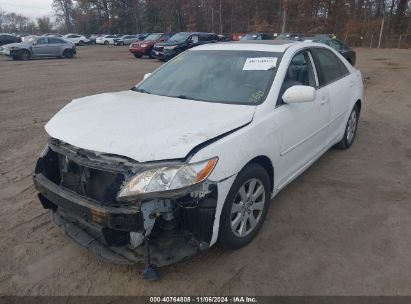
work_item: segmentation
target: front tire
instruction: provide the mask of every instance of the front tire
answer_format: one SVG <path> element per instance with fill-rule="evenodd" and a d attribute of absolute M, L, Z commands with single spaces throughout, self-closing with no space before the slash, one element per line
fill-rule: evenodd
<path fill-rule="evenodd" d="M 360 111 L 358 105 L 356 104 L 352 110 L 349 117 L 345 130 L 344 135 L 341 141 L 334 146 L 337 147 L 335 148 L 344 150 L 350 148 L 352 145 L 355 139 L 358 127 L 358 123 Z"/>
<path fill-rule="evenodd" d="M 26 50 L 21 50 L 19 53 L 18 58 L 21 60 L 25 61 L 30 60 L 31 56 L 30 52 Z"/>
<path fill-rule="evenodd" d="M 74 57 L 74 53 L 73 50 L 67 49 L 65 51 L 64 49 L 63 56 L 66 58 L 72 59 Z"/>
<path fill-rule="evenodd" d="M 80 45 L 78 46 L 84 46 L 84 41 L 80 40 L 78 44 Z"/>
<path fill-rule="evenodd" d="M 104 45 L 109 45 L 109 41 L 104 41 Z"/>
<path fill-rule="evenodd" d="M 140 59 L 138 58 L 142 58 L 142 55 L 140 54 L 134 54 L 135 58 Z"/>
<path fill-rule="evenodd" d="M 252 162 L 244 168 L 237 176 L 228 194 L 221 214 L 220 221 L 219 242 L 224 248 L 233 249 L 237 249 L 243 247 L 253 240 L 260 229 L 265 219 L 267 213 L 271 195 L 270 184 L 270 179 L 266 170 L 261 166 Z"/>

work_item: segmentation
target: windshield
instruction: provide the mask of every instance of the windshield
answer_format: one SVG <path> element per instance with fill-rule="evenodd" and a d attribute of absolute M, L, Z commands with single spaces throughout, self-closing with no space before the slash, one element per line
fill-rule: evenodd
<path fill-rule="evenodd" d="M 258 36 L 257 34 L 248 34 L 244 36 L 239 40 L 257 40 Z"/>
<path fill-rule="evenodd" d="M 248 104 L 257 104 L 263 102 L 273 82 L 281 53 L 254 51 L 186 51 L 162 67 L 133 90 L 143 93 L 194 100 L 212 102 Z"/>
<path fill-rule="evenodd" d="M 170 41 L 183 41 L 187 39 L 191 34 L 192 33 L 185 32 L 182 32 L 178 33 L 172 36 L 169 40 Z"/>
<path fill-rule="evenodd" d="M 153 33 L 155 34 L 151 34 L 144 39 L 144 40 L 151 41 L 157 40 L 161 38 L 162 34 L 160 33 Z"/>
<path fill-rule="evenodd" d="M 27 42 L 31 43 L 36 41 L 40 38 L 38 37 L 29 37 L 25 39 L 25 42 Z"/>

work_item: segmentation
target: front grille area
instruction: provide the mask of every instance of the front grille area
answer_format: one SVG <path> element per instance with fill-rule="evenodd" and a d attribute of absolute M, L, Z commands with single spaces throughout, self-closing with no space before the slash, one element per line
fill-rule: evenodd
<path fill-rule="evenodd" d="M 154 48 L 155 50 L 160 52 L 164 50 L 164 47 L 157 46 Z"/>
<path fill-rule="evenodd" d="M 106 171 L 82 165 L 65 155 L 49 149 L 46 155 L 39 160 L 36 170 L 43 174 L 54 183 L 74 192 L 82 196 L 93 200 L 103 205 L 114 204 L 116 203 L 116 196 L 125 179 L 124 173 L 119 173 Z"/>

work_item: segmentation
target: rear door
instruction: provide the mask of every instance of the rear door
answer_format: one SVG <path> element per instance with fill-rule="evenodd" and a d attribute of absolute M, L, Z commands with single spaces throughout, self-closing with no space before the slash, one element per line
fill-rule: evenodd
<path fill-rule="evenodd" d="M 275 111 L 275 122 L 278 123 L 280 135 L 280 152 L 278 176 L 278 181 L 280 186 L 286 184 L 302 170 L 312 160 L 323 152 L 326 144 L 328 133 L 328 125 L 330 112 L 329 95 L 327 87 L 320 87 L 311 52 L 307 49 L 296 53 L 288 66 L 288 70 L 284 80 Z M 316 99 L 312 102 L 289 104 L 285 104 L 282 99 L 283 93 L 289 88 L 296 85 L 302 85 L 314 87 L 316 90 Z"/>
<path fill-rule="evenodd" d="M 62 39 L 51 37 L 49 38 L 48 39 L 48 43 L 50 50 L 50 55 L 57 56 L 55 57 L 61 56 L 63 52 L 63 48 L 65 44 L 65 43 Z"/>
<path fill-rule="evenodd" d="M 327 88 L 330 95 L 330 116 L 328 142 L 334 141 L 339 137 L 345 129 L 346 119 L 347 112 L 352 109 L 347 108 L 354 97 L 355 75 L 351 74 L 345 65 L 331 50 L 323 48 L 313 48 L 312 51 L 318 73 L 320 87 Z"/>

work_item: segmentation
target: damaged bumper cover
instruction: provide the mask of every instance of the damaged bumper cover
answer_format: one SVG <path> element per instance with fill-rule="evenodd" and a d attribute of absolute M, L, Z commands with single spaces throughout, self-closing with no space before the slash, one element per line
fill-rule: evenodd
<path fill-rule="evenodd" d="M 113 156 L 113 161 L 109 161 L 110 157 L 94 154 L 90 151 L 78 150 L 74 147 L 55 141 L 51 141 L 37 163 L 33 179 L 40 201 L 44 208 L 53 210 L 53 219 L 57 226 L 63 229 L 68 237 L 83 247 L 95 252 L 102 259 L 117 263 L 136 263 L 144 261 L 147 255 L 142 241 L 149 237 L 151 260 L 159 267 L 175 263 L 209 247 L 212 238 L 217 202 L 217 188 L 215 184 L 207 184 L 199 190 L 187 189 L 190 193 L 177 192 L 169 198 L 148 198 L 132 202 L 117 201 L 117 193 L 128 179 L 139 170 L 147 170 L 140 168 L 143 164 L 133 164 L 126 160 L 119 160 L 119 156 Z"/>

